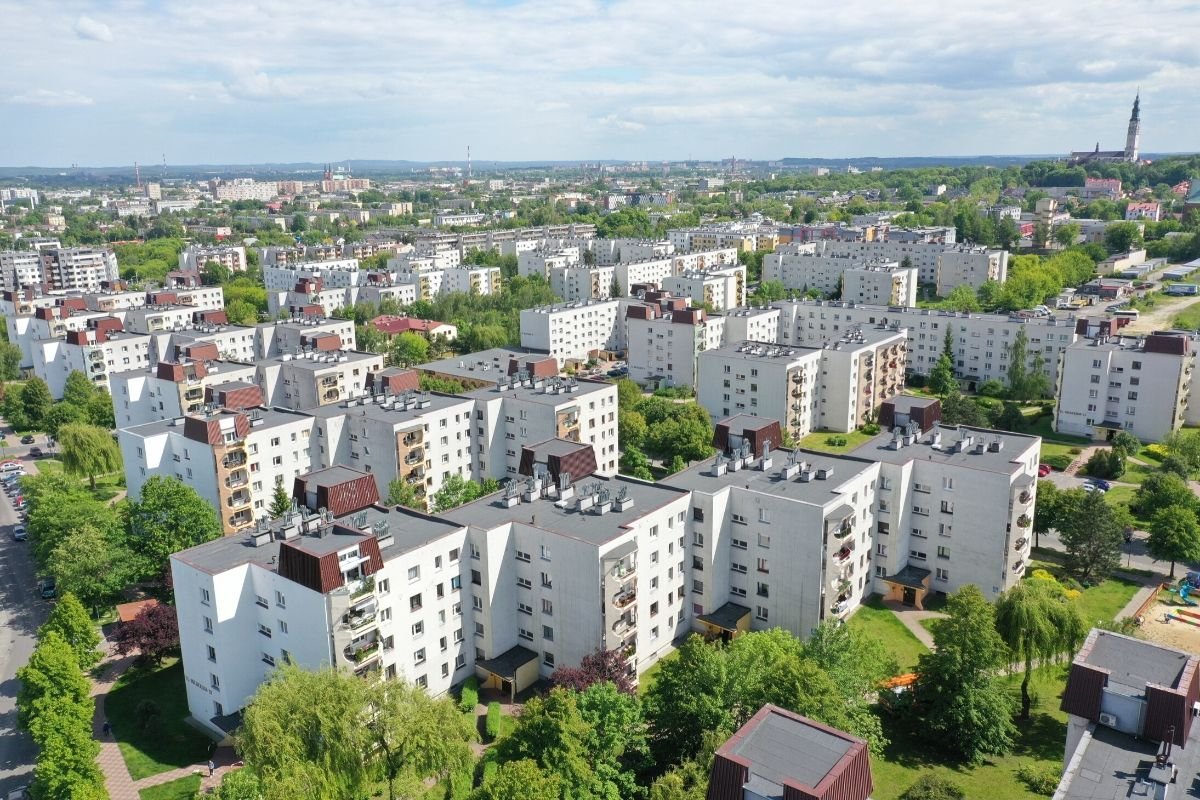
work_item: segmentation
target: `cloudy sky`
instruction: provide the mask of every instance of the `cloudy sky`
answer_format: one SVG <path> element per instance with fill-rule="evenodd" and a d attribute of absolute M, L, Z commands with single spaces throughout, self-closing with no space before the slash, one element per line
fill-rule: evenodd
<path fill-rule="evenodd" d="M 1059 153 L 1073 148 L 1121 148 L 1132 96 L 1142 86 L 1144 151 L 1200 150 L 1200 4 L 1192 0 L 1055 0 L 1026 4 L 988 0 L 840 0 L 696 0 L 0 0 L 0 120 L 0 163 L 7 165 L 109 165 L 133 163 L 238 163 L 376 158 L 425 160 L 462 159 L 469 144 L 475 160 L 586 159 L 748 158 Z"/>

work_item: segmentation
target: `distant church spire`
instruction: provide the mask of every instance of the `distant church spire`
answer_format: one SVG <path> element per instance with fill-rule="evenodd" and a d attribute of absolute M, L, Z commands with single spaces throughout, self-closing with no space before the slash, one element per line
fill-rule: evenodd
<path fill-rule="evenodd" d="M 1140 88 L 1139 86 L 1133 105 L 1127 132 L 1127 137 L 1124 155 L 1126 161 L 1135 162 L 1139 160 L 1140 135 Z"/>

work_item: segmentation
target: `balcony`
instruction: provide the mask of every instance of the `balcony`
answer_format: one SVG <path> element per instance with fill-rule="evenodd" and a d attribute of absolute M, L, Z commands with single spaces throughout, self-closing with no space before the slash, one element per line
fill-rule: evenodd
<path fill-rule="evenodd" d="M 355 631 L 364 629 L 374 624 L 378 618 L 376 608 L 372 607 L 359 612 L 353 612 L 347 615 L 346 623 L 350 630 Z"/>
<path fill-rule="evenodd" d="M 321 379 L 321 386 L 325 388 L 338 386 L 340 380 L 340 376 L 326 376 Z"/>
<path fill-rule="evenodd" d="M 344 648 L 344 655 L 347 660 L 356 664 L 362 664 L 371 659 L 378 657 L 381 652 L 381 639 L 373 638 L 351 643 Z"/>
<path fill-rule="evenodd" d="M 1030 516 L 1026 514 L 1023 514 L 1018 518 L 1017 523 L 1018 527 L 1023 528 L 1027 528 L 1031 526 L 1032 520 Z"/>
<path fill-rule="evenodd" d="M 1018 501 L 1023 504 L 1029 503 L 1033 498 L 1032 493 L 1028 490 L 1023 490 L 1018 497 Z"/>
<path fill-rule="evenodd" d="M 184 399 L 188 401 L 195 401 L 203 398 L 203 389 L 199 387 L 188 390 L 184 394 Z"/>
<path fill-rule="evenodd" d="M 411 466 L 424 462 L 424 455 L 423 448 L 417 448 L 409 453 L 404 460 L 404 464 Z"/>
<path fill-rule="evenodd" d="M 844 547 L 835 553 L 833 557 L 835 562 L 839 564 L 845 564 L 851 557 L 854 550 L 850 547 Z"/>
<path fill-rule="evenodd" d="M 352 604 L 369 595 L 373 595 L 375 588 L 375 580 L 373 576 L 369 576 L 364 579 L 354 581 L 346 584 L 345 587 L 350 595 L 350 600 Z"/>
<path fill-rule="evenodd" d="M 632 618 L 627 615 L 623 615 L 616 620 L 612 626 L 612 631 L 619 634 L 630 630 L 636 627 L 636 618 Z"/>
<path fill-rule="evenodd" d="M 325 402 L 332 402 L 338 400 L 340 395 L 340 391 L 337 388 L 327 390 L 323 393 L 322 398 Z"/>
<path fill-rule="evenodd" d="M 624 581 L 632 579 L 636 574 L 636 563 L 626 563 L 622 562 L 614 567 L 610 572 L 610 576 L 620 581 Z"/>
<path fill-rule="evenodd" d="M 1023 537 L 1016 540 L 1014 547 L 1014 551 L 1020 552 L 1024 551 L 1029 543 L 1029 539 Z"/>
<path fill-rule="evenodd" d="M 422 437 L 421 432 L 416 431 L 414 432 L 410 432 L 403 437 L 402 442 L 403 446 L 407 447 L 411 447 L 422 442 Z"/>
<path fill-rule="evenodd" d="M 629 589 L 618 593 L 613 596 L 612 602 L 615 607 L 623 609 L 629 606 L 636 601 L 636 589 Z"/>
<path fill-rule="evenodd" d="M 227 499 L 227 506 L 230 508 L 238 508 L 249 505 L 251 502 L 251 497 L 249 492 L 237 491 Z"/>
<path fill-rule="evenodd" d="M 248 460 L 246 455 L 242 450 L 235 453 L 228 453 L 222 460 L 222 467 L 225 469 L 232 469 L 244 466 Z"/>
<path fill-rule="evenodd" d="M 242 473 L 236 477 L 232 475 L 223 482 L 227 489 L 237 489 L 246 486 L 248 482 L 248 478 Z"/>
<path fill-rule="evenodd" d="M 228 519 L 229 525 L 234 528 L 238 528 L 250 525 L 254 522 L 252 513 L 247 510 L 243 510 L 231 515 Z"/>

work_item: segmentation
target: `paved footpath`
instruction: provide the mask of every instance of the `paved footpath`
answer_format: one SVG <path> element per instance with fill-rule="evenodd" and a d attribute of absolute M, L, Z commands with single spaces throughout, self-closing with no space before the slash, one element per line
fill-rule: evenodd
<path fill-rule="evenodd" d="M 100 743 L 99 765 L 104 775 L 110 800 L 139 800 L 140 790 L 196 774 L 202 774 L 201 792 L 205 792 L 219 785 L 223 774 L 234 762 L 236 757 L 232 747 L 218 747 L 212 758 L 217 767 L 213 776 L 207 776 L 207 764 L 198 764 L 169 771 L 135 781 L 130 774 L 114 735 L 103 735 L 104 713 L 104 704 L 107 694 L 115 682 L 133 663 L 135 656 L 109 656 L 102 661 L 103 677 L 94 682 L 92 694 L 96 702 L 93 724 L 93 735 Z"/>
<path fill-rule="evenodd" d="M 947 615 L 943 612 L 922 610 L 909 606 L 905 606 L 898 602 L 885 600 L 884 603 L 918 640 L 930 650 L 934 649 L 934 642 L 931 632 L 920 622 L 925 619 L 943 618 Z"/>

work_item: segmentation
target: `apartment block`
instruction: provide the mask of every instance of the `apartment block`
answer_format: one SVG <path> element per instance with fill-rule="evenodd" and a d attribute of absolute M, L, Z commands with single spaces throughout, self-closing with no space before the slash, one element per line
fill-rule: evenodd
<path fill-rule="evenodd" d="M 95 320 L 92 327 L 67 332 L 64 338 L 46 339 L 35 341 L 32 348 L 33 373 L 45 380 L 53 397 L 57 399 L 62 397 L 67 377 L 75 370 L 87 375 L 94 385 L 111 393 L 109 375 L 119 371 L 147 368 L 150 364 L 151 337 L 122 330 L 120 321 L 114 317 Z"/>
<path fill-rule="evenodd" d="M 523 310 L 520 315 L 521 346 L 529 350 L 547 353 L 555 357 L 562 367 L 569 362 L 585 362 L 603 351 L 616 349 L 620 340 L 619 317 L 620 303 L 616 300 L 588 300 Z"/>
<path fill-rule="evenodd" d="M 882 403 L 903 390 L 905 334 L 886 328 L 860 328 L 848 330 L 842 337 L 819 346 L 787 346 L 745 341 L 706 351 L 699 356 L 699 375 L 696 385 L 698 402 L 716 418 L 745 413 L 778 420 L 795 441 L 816 430 L 853 431 L 874 417 Z"/>
<path fill-rule="evenodd" d="M 1079 340 L 1063 350 L 1058 382 L 1055 427 L 1058 432 L 1101 440 L 1111 439 L 1117 431 L 1124 430 L 1147 442 L 1160 441 L 1184 424 L 1188 416 L 1195 363 L 1195 353 L 1191 336 L 1179 333 L 1156 333 L 1143 337 L 1101 336 Z"/>
<path fill-rule="evenodd" d="M 42 272 L 41 259 L 39 253 L 35 251 L 2 251 L 0 255 L 0 280 L 5 291 L 9 292 L 28 286 L 36 286 L 42 284 Z"/>
<path fill-rule="evenodd" d="M 683 298 L 666 298 L 660 303 L 650 302 L 627 306 L 625 324 L 627 360 L 630 378 L 641 385 L 693 387 L 697 385 L 697 362 L 700 355 L 721 345 L 726 319 L 721 316 L 709 316 L 703 308 L 688 308 Z"/>
<path fill-rule="evenodd" d="M 221 201 L 237 201 L 256 200 L 266 202 L 275 198 L 278 194 L 278 183 L 271 181 L 258 181 L 246 178 L 239 178 L 228 181 L 215 179 L 209 182 L 209 188 L 214 200 Z"/>
<path fill-rule="evenodd" d="M 99 291 L 106 284 L 117 280 L 119 276 L 116 255 L 108 250 L 81 247 L 44 249 L 40 251 L 42 278 L 41 283 L 48 285 L 53 290 Z"/>
<path fill-rule="evenodd" d="M 602 300 L 613 298 L 615 271 L 614 266 L 588 266 L 581 264 L 574 264 L 550 270 L 550 286 L 556 295 L 566 301 L 584 301 L 592 299 Z"/>
<path fill-rule="evenodd" d="M 216 263 L 233 272 L 241 272 L 246 270 L 247 266 L 246 254 L 244 246 L 223 245 L 213 246 L 191 245 L 179 254 L 179 270 L 197 272 L 201 270 L 210 262 Z"/>
<path fill-rule="evenodd" d="M 620 286 L 622 296 L 630 296 L 633 292 L 633 287 L 639 285 L 651 285 L 657 287 L 661 286 L 662 282 L 676 274 L 676 269 L 672 258 L 655 259 L 636 261 L 620 261 L 614 264 L 614 279 Z"/>
<path fill-rule="evenodd" d="M 505 479 L 521 474 L 522 448 L 524 444 L 561 439 L 594 447 L 595 473 L 610 476 L 616 474 L 619 457 L 617 434 L 617 392 L 615 384 L 600 381 L 534 377 L 527 373 L 518 373 L 499 378 L 489 387 L 476 389 L 466 394 L 475 404 L 471 435 L 475 450 L 474 471 L 477 478 Z"/>
<path fill-rule="evenodd" d="M 328 337 L 328 351 L 311 347 L 299 354 L 284 353 L 274 357 L 259 360 L 255 363 L 256 383 L 262 388 L 266 405 L 295 410 L 311 409 L 340 403 L 365 393 L 374 374 L 384 369 L 384 356 L 374 353 L 346 350 L 334 346 L 336 337 Z M 324 337 L 318 341 L 318 347 L 327 343 Z"/>
<path fill-rule="evenodd" d="M 677 296 L 690 298 L 695 305 L 716 311 L 741 307 L 746 304 L 746 267 L 741 264 L 700 270 L 690 270 L 671 277 L 664 278 L 659 285 L 662 290 Z"/>
<path fill-rule="evenodd" d="M 499 381 L 507 381 L 516 374 L 523 378 L 542 379 L 557 377 L 560 372 L 557 360 L 543 353 L 534 353 L 506 348 L 493 348 L 488 350 L 476 352 L 425 363 L 415 367 L 420 373 L 435 378 L 455 381 L 468 389 L 496 386 Z"/>
<path fill-rule="evenodd" d="M 268 510 L 276 483 L 287 485 L 311 468 L 309 439 L 313 423 L 312 417 L 301 412 L 251 407 L 238 410 L 229 408 L 121 429 L 117 434 L 124 461 L 129 497 L 137 499 L 146 480 L 153 475 L 174 476 L 188 484 L 216 508 L 226 535 L 245 529 Z"/>
<path fill-rule="evenodd" d="M 893 262 L 885 265 L 866 265 L 845 270 L 842 276 L 842 286 L 840 299 L 847 302 L 877 304 L 910 308 L 917 306 L 918 286 L 917 268 L 904 268 Z"/>
<path fill-rule="evenodd" d="M 1056 381 L 1062 351 L 1082 335 L 1075 328 L 1086 329 L 1086 321 L 1067 312 L 1043 317 L 1026 314 L 975 314 L 825 301 L 781 301 L 771 305 L 781 311 L 778 341 L 780 345 L 813 344 L 839 337 L 855 326 L 885 326 L 908 333 L 907 372 L 928 376 L 940 357 L 947 328 L 953 329 L 953 347 L 952 360 L 956 374 L 969 391 L 988 380 L 1007 381 L 1008 351 L 1019 330 L 1024 330 L 1027 340 L 1027 369 L 1034 368 L 1035 354 L 1041 353 L 1044 372 L 1053 385 Z"/>
<path fill-rule="evenodd" d="M 172 419 L 201 412 L 205 406 L 216 401 L 219 393 L 235 383 L 253 385 L 256 381 L 255 365 L 218 360 L 206 361 L 185 358 L 179 361 L 159 361 L 152 368 L 113 372 L 109 378 L 117 429 Z M 261 403 L 261 393 L 256 393 L 254 406 Z"/>
<path fill-rule="evenodd" d="M 957 286 L 964 285 L 977 288 L 987 282 L 1003 282 L 1007 276 L 1008 252 L 966 245 L 945 244 L 937 241 L 896 241 L 890 234 L 887 241 L 843 241 L 822 239 L 814 242 L 784 245 L 764 257 L 763 280 L 781 280 L 786 287 L 800 289 L 817 288 L 826 293 L 834 291 L 830 286 L 841 272 L 852 266 L 864 266 L 877 262 L 917 268 L 919 283 L 936 286 L 939 295 L 946 295 Z"/>
<path fill-rule="evenodd" d="M 476 266 L 464 265 L 463 266 L 444 270 L 442 280 L 442 293 L 459 292 L 475 295 L 490 295 L 500 292 L 502 287 L 502 275 L 499 267 Z"/>
<path fill-rule="evenodd" d="M 722 343 L 749 341 L 776 343 L 779 334 L 780 312 L 778 308 L 765 307 L 763 308 L 741 308 L 728 310 L 721 315 L 725 321 Z"/>

